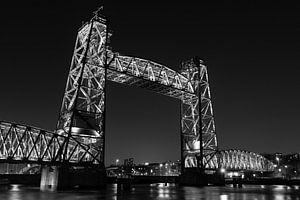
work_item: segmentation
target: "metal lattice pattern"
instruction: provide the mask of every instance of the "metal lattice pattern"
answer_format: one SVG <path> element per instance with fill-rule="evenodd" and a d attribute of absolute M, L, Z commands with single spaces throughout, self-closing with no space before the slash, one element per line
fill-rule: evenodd
<path fill-rule="evenodd" d="M 67 137 L 37 128 L 13 123 L 0 121 L 0 162 L 23 163 L 37 163 L 42 164 L 49 163 L 56 164 L 61 163 L 62 159 L 62 153 L 65 149 L 66 139 Z M 76 140 L 71 139 L 67 149 L 68 153 L 66 159 L 67 162 L 74 165 L 95 164 L 99 164 L 100 161 L 97 158 L 95 150 L 89 146 L 81 143 Z"/>
<path fill-rule="evenodd" d="M 182 116 L 181 124 L 182 128 L 182 147 L 183 145 L 182 154 L 182 159 L 184 159 L 184 167 L 198 167 L 202 166 L 205 167 L 207 163 L 211 160 L 216 152 L 217 148 L 217 143 L 216 132 L 213 114 L 210 91 L 209 86 L 207 69 L 201 60 L 195 58 L 182 64 L 182 73 L 191 83 L 195 91 L 197 98 L 192 97 L 192 98 L 182 100 L 181 110 Z M 218 168 L 215 165 L 214 168 Z"/>
<path fill-rule="evenodd" d="M 182 121 L 182 132 L 184 139 L 184 150 L 186 167 L 200 167 L 199 163 L 200 147 L 201 139 L 203 145 L 204 161 L 206 161 L 211 154 L 215 152 L 217 146 L 214 127 L 207 76 L 206 67 L 202 64 L 193 68 L 188 68 L 184 66 L 182 71 L 179 73 L 160 64 L 147 60 L 133 57 L 125 56 L 113 52 L 107 48 L 106 43 L 110 35 L 106 29 L 105 20 L 100 17 L 96 16 L 81 29 L 78 34 L 62 106 L 60 117 L 57 128 L 59 133 L 69 137 L 76 141 L 83 141 L 84 144 L 91 145 L 97 150 L 98 159 L 103 162 L 104 130 L 105 90 L 105 81 L 107 80 L 148 89 L 164 95 L 180 99 L 187 108 L 183 108 Z M 202 128 L 203 136 L 200 138 L 199 122 L 200 112 L 204 112 L 201 116 L 203 125 Z M 198 109 L 201 102 L 201 111 Z"/>
<path fill-rule="evenodd" d="M 113 52 L 107 48 L 107 41 L 111 35 L 107 31 L 106 20 L 97 14 L 79 30 L 76 41 L 75 46 L 56 131 L 52 132 L 29 126 L 0 121 L 0 162 L 22 163 L 55 164 L 67 163 L 77 165 L 99 165 L 104 166 L 105 106 L 105 84 L 107 80 L 148 89 L 161 94 L 176 98 L 181 100 L 181 112 L 182 160 L 185 168 L 198 167 L 209 169 L 225 168 L 231 170 L 273 171 L 274 167 L 272 163 L 260 155 L 250 152 L 237 150 L 217 151 L 217 141 L 208 77 L 207 69 L 201 60 L 195 58 L 182 64 L 180 73 L 155 62 L 143 59 L 121 55 Z"/>
<path fill-rule="evenodd" d="M 221 151 L 220 154 L 220 164 L 222 168 L 229 169 L 247 170 L 256 171 L 273 171 L 274 169 L 274 164 L 261 155 L 257 154 L 253 152 L 238 150 L 227 150 L 225 151 Z"/>
<path fill-rule="evenodd" d="M 107 48 L 107 41 L 111 35 L 107 32 L 106 20 L 97 14 L 79 30 L 76 41 L 69 73 L 56 130 L 56 134 L 34 128 L 18 125 L 3 125 L 2 154 L 4 158 L 39 160 L 49 162 L 89 162 L 95 164 L 104 164 L 105 104 L 105 85 L 106 80 L 148 89 L 164 95 L 180 99 L 182 103 L 182 134 L 183 140 L 182 151 L 185 167 L 200 167 L 211 159 L 217 148 L 217 144 L 206 67 L 198 60 L 189 61 L 183 64 L 180 73 L 155 62 L 143 59 L 121 55 L 113 52 Z M 6 129 L 11 126 L 13 129 Z M 29 152 L 25 150 L 31 148 Z"/>
<path fill-rule="evenodd" d="M 139 58 L 132 57 L 120 55 L 119 53 L 114 53 L 108 50 L 108 68 L 107 79 L 111 81 L 117 82 L 122 84 L 131 85 L 151 90 L 161 94 L 175 98 L 182 99 L 182 98 L 186 99 L 190 98 L 195 97 L 194 90 L 192 86 L 192 82 L 185 77 L 181 74 L 173 70 L 155 62 Z"/>
<path fill-rule="evenodd" d="M 217 166 L 219 168 L 223 168 L 227 170 L 238 170 L 259 171 L 274 171 L 274 164 L 270 161 L 261 155 L 257 154 L 253 152 L 232 149 L 230 150 L 223 150 L 214 155 L 212 159 L 207 163 L 206 168 L 210 168 L 208 169 L 214 168 Z"/>
<path fill-rule="evenodd" d="M 68 79 L 62 104 L 59 121 L 58 122 L 57 129 L 60 134 L 64 135 L 73 140 L 70 148 L 68 148 L 71 152 L 65 152 L 70 155 L 71 153 L 77 144 L 84 144 L 95 150 L 93 156 L 103 164 L 104 133 L 104 116 L 105 86 L 105 73 L 106 71 L 104 67 L 106 61 L 105 59 L 106 29 L 105 20 L 98 18 L 93 20 L 82 28 L 78 33 L 70 69 Z"/>

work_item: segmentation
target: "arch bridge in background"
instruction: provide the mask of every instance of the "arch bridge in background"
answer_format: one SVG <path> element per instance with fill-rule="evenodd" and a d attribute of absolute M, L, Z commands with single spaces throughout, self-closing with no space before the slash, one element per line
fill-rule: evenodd
<path fill-rule="evenodd" d="M 66 137 L 59 135 L 54 132 L 52 132 L 33 127 L 8 122 L 0 121 L 0 163 L 13 163 L 17 164 L 21 163 L 44 164 L 56 165 L 60 164 L 58 159 L 61 150 L 66 139 Z M 274 164 L 261 155 L 247 151 L 230 149 L 232 150 L 226 150 L 218 151 L 205 167 L 208 169 L 223 168 L 227 170 L 268 171 L 274 171 Z M 93 162 L 88 163 L 94 152 L 86 146 L 78 143 L 75 146 L 69 145 L 68 150 L 73 152 L 68 159 L 68 164 L 76 166 L 93 165 Z"/>
<path fill-rule="evenodd" d="M 207 69 L 202 60 L 194 58 L 182 63 L 179 72 L 173 70 L 161 64 L 148 60 L 129 56 L 125 56 L 113 51 L 108 45 L 108 41 L 111 35 L 107 29 L 107 20 L 97 12 L 94 17 L 79 29 L 76 41 L 58 122 L 54 132 L 48 131 L 33 127 L 8 122 L 0 121 L 0 162 L 49 164 L 58 165 L 62 163 L 71 165 L 94 166 L 104 166 L 105 132 L 105 111 L 106 81 L 112 81 L 126 85 L 140 87 L 177 99 L 181 102 L 181 154 L 182 170 L 188 168 L 217 169 L 221 166 L 227 168 L 244 167 L 257 168 L 257 161 L 262 158 L 240 151 L 222 151 L 218 154 L 217 141 Z"/>

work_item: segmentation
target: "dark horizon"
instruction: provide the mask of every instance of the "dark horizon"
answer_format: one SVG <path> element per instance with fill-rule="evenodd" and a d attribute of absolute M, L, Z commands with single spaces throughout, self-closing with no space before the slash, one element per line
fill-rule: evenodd
<path fill-rule="evenodd" d="M 243 149 L 259 153 L 270 152 L 292 153 L 300 151 L 298 142 L 300 138 L 298 125 L 300 106 L 300 94 L 296 91 L 300 89 L 299 68 L 300 47 L 299 32 L 300 13 L 298 4 L 277 4 L 271 1 L 258 2 L 248 1 L 241 3 L 226 1 L 220 3 L 204 2 L 193 4 L 142 2 L 129 4 L 125 2 L 105 1 L 104 6 L 113 34 L 111 41 L 113 51 L 155 61 L 177 70 L 181 62 L 196 56 L 202 58 L 207 65 L 219 146 L 220 149 Z M 3 5 L 4 12 L 0 13 L 3 20 L 0 41 L 2 63 L 0 83 L 1 87 L 0 120 L 14 121 L 54 131 L 57 121 L 77 33 L 83 21 L 88 21 L 101 2 L 89 1 L 85 4 L 54 1 L 35 1 L 15 2 Z M 179 101 L 138 88 L 131 88 L 109 82 L 107 95 L 106 164 L 114 163 L 115 159 L 135 158 L 136 162 L 159 162 L 167 160 L 176 160 L 180 158 L 180 130 Z"/>

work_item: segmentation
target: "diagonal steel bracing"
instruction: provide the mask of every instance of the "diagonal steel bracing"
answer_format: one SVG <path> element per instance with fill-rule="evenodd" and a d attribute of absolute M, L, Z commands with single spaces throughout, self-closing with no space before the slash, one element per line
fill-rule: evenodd
<path fill-rule="evenodd" d="M 106 63 L 106 41 L 107 35 L 105 19 L 101 18 L 96 15 L 92 20 L 79 30 L 77 37 L 67 82 L 61 108 L 60 115 L 57 126 L 57 133 L 67 137 L 63 158 L 65 161 L 67 157 L 76 156 L 76 151 L 68 147 L 71 146 L 74 148 L 79 145 L 84 145 L 88 146 L 88 150 L 93 150 L 94 152 L 93 156 L 87 153 L 84 156 L 79 162 L 84 160 L 96 162 L 93 164 L 103 164 L 104 140 L 104 112 L 106 71 L 105 67 Z M 73 142 L 69 141 L 71 137 Z"/>
<path fill-rule="evenodd" d="M 190 80 L 195 92 L 196 97 L 188 98 L 182 98 L 181 109 L 182 116 L 181 121 L 182 141 L 182 158 L 184 161 L 184 167 L 189 168 L 189 167 L 210 168 L 217 168 L 217 166 L 212 166 L 210 161 L 214 156 L 217 150 L 217 140 L 210 93 L 207 69 L 201 60 L 197 58 L 194 58 L 190 60 L 182 63 L 181 69 L 181 73 Z"/>
<path fill-rule="evenodd" d="M 193 59 L 183 64 L 181 72 L 177 72 L 165 66 L 149 60 L 121 55 L 107 48 L 106 43 L 110 35 L 107 30 L 106 20 L 97 15 L 93 19 L 79 30 L 76 43 L 64 96 L 57 128 L 57 133 L 89 146 L 94 149 L 101 164 L 104 160 L 105 112 L 105 83 L 107 80 L 148 89 L 155 92 L 175 98 L 180 99 L 182 103 L 182 118 L 181 122 L 183 143 L 182 148 L 183 162 L 185 167 L 207 167 L 207 163 L 216 151 L 217 147 L 217 143 L 208 80 L 206 68 L 200 59 Z M 67 148 L 69 144 L 68 138 L 65 143 L 66 149 L 64 153 L 68 155 L 75 153 Z"/>
<path fill-rule="evenodd" d="M 64 142 L 66 141 L 67 137 L 52 132 L 29 126 L 10 122 L 0 121 L 0 163 L 26 163 L 47 164 L 56 165 L 61 164 L 60 156 L 63 155 L 59 152 L 64 149 Z M 269 171 L 274 171 L 274 164 L 262 156 L 252 152 L 232 149 L 230 150 L 223 150 L 214 155 L 209 161 L 207 168 L 212 169 L 211 166 L 218 166 L 218 168 L 223 168 L 229 170 Z M 85 145 L 70 138 L 70 142 L 68 147 L 70 152 L 67 158 L 69 165 L 81 166 L 92 165 L 99 162 L 97 159 L 97 152 Z"/>
<path fill-rule="evenodd" d="M 66 136 L 61 135 L 34 127 L 2 121 L 0 121 L 0 162 L 17 163 L 29 163 L 48 164 L 52 164 L 56 165 L 61 163 L 62 152 L 64 151 L 64 144 L 67 138 Z M 73 152 L 72 154 L 68 154 L 68 158 L 67 156 L 66 159 L 70 165 L 90 165 L 99 162 L 97 159 L 95 150 L 91 149 L 86 145 L 75 140 L 72 137 L 68 146 L 68 151 Z"/>
<path fill-rule="evenodd" d="M 170 97 L 179 99 L 181 104 L 181 153 L 183 170 L 187 168 L 213 169 L 222 168 L 230 169 L 272 171 L 274 168 L 273 164 L 260 155 L 250 152 L 237 150 L 217 151 L 217 139 L 209 85 L 207 68 L 201 60 L 196 58 L 183 62 L 179 73 L 161 64 L 149 60 L 122 55 L 113 51 L 106 45 L 111 35 L 107 30 L 106 19 L 97 11 L 92 19 L 79 29 L 77 37 L 57 125 L 55 133 L 37 128 L 8 122 L 0 121 L 0 162 L 49 164 L 53 165 L 64 164 L 85 166 L 98 165 L 104 166 L 105 122 L 105 105 L 106 81 L 112 81 L 123 84 L 144 88 Z"/>

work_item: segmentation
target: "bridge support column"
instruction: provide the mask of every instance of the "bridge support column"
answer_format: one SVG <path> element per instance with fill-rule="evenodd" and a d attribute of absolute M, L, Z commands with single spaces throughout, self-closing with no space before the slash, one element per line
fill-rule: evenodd
<path fill-rule="evenodd" d="M 57 166 L 53 166 L 43 165 L 41 169 L 41 176 L 40 189 L 43 191 L 56 191 L 57 189 L 58 183 L 59 171 Z"/>
<path fill-rule="evenodd" d="M 42 168 L 40 187 L 41 191 L 52 191 L 68 189 L 77 188 L 87 188 L 92 189 L 90 188 L 99 189 L 106 187 L 106 174 L 105 169 L 91 168 L 85 167 L 87 168 L 73 169 L 68 167 L 62 166 L 51 166 L 43 165 Z"/>
<path fill-rule="evenodd" d="M 206 186 L 207 184 L 207 179 L 204 173 L 198 168 L 185 168 L 184 171 L 180 176 L 179 181 L 180 185 L 187 186 Z"/>

